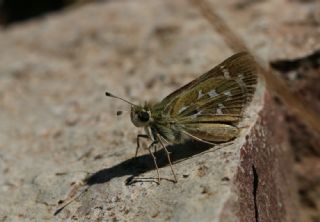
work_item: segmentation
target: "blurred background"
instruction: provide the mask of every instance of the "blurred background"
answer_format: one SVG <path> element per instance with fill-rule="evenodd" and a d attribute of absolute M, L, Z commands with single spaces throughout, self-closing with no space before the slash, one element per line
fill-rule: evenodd
<path fill-rule="evenodd" d="M 45 1 L 37 0 L 24 1 L 18 0 L 0 0 L 0 23 L 5 26 L 9 25 L 16 22 L 20 22 L 26 20 L 52 12 L 57 11 L 69 6 L 83 4 L 87 2 L 92 2 L 95 0 L 43 0 Z"/>

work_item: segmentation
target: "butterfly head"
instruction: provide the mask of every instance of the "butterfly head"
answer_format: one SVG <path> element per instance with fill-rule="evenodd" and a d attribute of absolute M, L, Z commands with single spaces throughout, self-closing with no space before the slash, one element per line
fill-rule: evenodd
<path fill-rule="evenodd" d="M 114 95 L 108 92 L 106 92 L 106 96 L 116 98 L 121 100 L 131 105 L 131 109 L 130 114 L 132 123 L 137 127 L 144 127 L 149 125 L 152 118 L 151 117 L 151 112 L 148 104 L 143 105 L 145 106 L 137 105 L 136 105 L 124 99 Z M 117 115 L 121 115 L 122 112 L 118 110 Z"/>
<path fill-rule="evenodd" d="M 137 127 L 144 127 L 149 125 L 151 120 L 151 113 L 147 106 L 132 106 L 131 109 L 131 120 L 133 124 Z"/>

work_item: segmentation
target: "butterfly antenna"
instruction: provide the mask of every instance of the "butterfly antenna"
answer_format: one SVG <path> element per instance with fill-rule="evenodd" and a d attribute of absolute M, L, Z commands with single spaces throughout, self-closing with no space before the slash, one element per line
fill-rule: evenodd
<path fill-rule="evenodd" d="M 122 98 L 114 95 L 109 92 L 107 92 L 104 94 L 108 97 L 111 97 L 122 100 L 123 101 L 133 106 L 137 106 L 136 105 L 130 102 L 129 101 Z"/>

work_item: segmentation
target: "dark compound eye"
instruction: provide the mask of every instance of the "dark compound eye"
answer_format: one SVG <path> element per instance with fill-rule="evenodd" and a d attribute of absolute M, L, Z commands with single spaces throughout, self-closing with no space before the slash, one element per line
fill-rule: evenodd
<path fill-rule="evenodd" d="M 138 115 L 139 120 L 143 121 L 141 122 L 145 122 L 149 121 L 150 117 L 148 112 L 140 112 Z"/>

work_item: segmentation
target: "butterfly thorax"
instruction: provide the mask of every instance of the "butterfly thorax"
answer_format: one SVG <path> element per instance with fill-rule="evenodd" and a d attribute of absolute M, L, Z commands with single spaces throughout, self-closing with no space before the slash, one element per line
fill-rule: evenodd
<path fill-rule="evenodd" d="M 144 127 L 146 134 L 153 140 L 155 139 L 157 134 L 158 134 L 163 138 L 168 141 L 173 142 L 177 140 L 175 133 L 173 133 L 173 131 L 180 132 L 177 130 L 175 130 L 175 125 L 174 123 L 169 120 L 171 119 L 166 118 L 160 110 L 155 109 L 155 106 L 150 104 L 151 103 L 145 103 L 144 105 L 136 106 L 132 106 L 131 109 L 131 120 L 133 124 L 137 127 Z M 180 137 L 182 136 L 177 136 Z"/>

